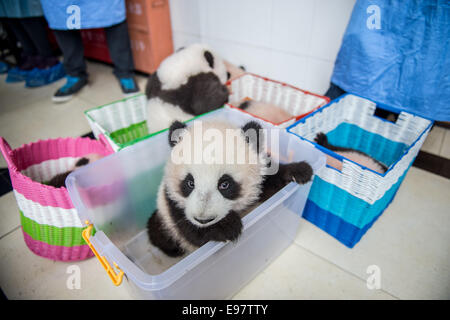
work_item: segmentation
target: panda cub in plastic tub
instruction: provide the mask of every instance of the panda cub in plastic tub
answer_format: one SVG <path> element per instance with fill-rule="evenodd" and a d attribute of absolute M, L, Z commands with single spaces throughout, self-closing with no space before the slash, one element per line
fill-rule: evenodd
<path fill-rule="evenodd" d="M 254 121 L 247 122 L 241 129 L 225 122 L 213 121 L 196 121 L 190 126 L 177 121 L 169 127 L 169 143 L 172 148 L 172 153 L 166 165 L 164 175 L 157 195 L 157 209 L 148 221 L 147 228 L 150 242 L 169 256 L 176 257 L 195 250 L 209 241 L 236 241 L 242 232 L 241 218 L 256 205 L 268 199 L 291 181 L 304 184 L 311 180 L 313 171 L 310 165 L 304 161 L 285 164 L 276 163 L 278 170 L 271 171 L 273 163 L 265 148 L 264 133 L 260 125 Z"/>

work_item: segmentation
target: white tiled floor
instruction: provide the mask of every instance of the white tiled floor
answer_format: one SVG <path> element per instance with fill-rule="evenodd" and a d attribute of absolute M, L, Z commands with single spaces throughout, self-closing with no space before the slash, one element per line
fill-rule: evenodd
<path fill-rule="evenodd" d="M 450 130 L 440 127 L 437 126 L 433 127 L 423 145 L 421 150 L 425 151 L 429 153 L 441 156 L 441 157 L 450 158 Z"/>
<path fill-rule="evenodd" d="M 412 167 L 392 204 L 354 249 L 348 249 L 328 235 L 308 222 L 303 220 L 294 243 L 260 274 L 234 296 L 238 299 L 450 299 L 450 197 L 450 180 L 429 173 Z M 114 287 L 98 262 L 95 258 L 75 263 L 54 262 L 37 256 L 28 250 L 23 240 L 17 207 L 12 192 L 0 197 L 0 212 L 2 216 L 0 227 L 0 286 L 8 298 L 52 299 L 131 299 L 126 286 Z M 90 62 L 91 84 L 68 104 L 54 105 L 50 100 L 51 95 L 64 81 L 39 89 L 25 89 L 19 84 L 4 84 L 5 76 L 0 77 L 0 135 L 6 138 L 14 148 L 37 139 L 62 136 L 78 136 L 91 131 L 81 111 L 122 97 L 110 67 Z M 366 284 L 367 268 L 372 265 L 379 266 L 381 274 L 381 290 L 369 290 Z M 79 266 L 81 273 L 81 289 L 68 290 L 66 283 L 69 277 L 66 269 L 72 265 Z M 140 88 L 145 88 L 145 77 L 138 77 Z M 0 156 L 0 166 L 5 166 L 4 160 Z"/>

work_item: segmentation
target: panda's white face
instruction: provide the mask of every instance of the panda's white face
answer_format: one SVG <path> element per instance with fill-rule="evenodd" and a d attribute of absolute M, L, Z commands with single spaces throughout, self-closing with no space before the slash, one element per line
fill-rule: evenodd
<path fill-rule="evenodd" d="M 220 163 L 208 164 L 204 161 L 191 163 L 177 163 L 171 160 L 166 167 L 165 180 L 167 191 L 170 198 L 176 202 L 177 206 L 184 210 L 187 219 L 193 224 L 199 227 L 205 227 L 216 223 L 225 217 L 230 211 L 241 212 L 256 202 L 261 192 L 261 186 L 263 179 L 264 163 Z M 193 151 L 198 140 L 183 139 L 173 147 L 172 154 L 184 153 Z M 237 152 L 256 153 L 254 149 L 250 148 L 243 135 L 233 147 L 237 148 Z M 207 124 L 203 121 L 203 131 L 212 128 L 224 132 L 229 125 L 217 123 Z M 225 154 L 230 152 L 231 145 L 225 142 L 223 146 Z M 202 151 L 207 150 L 208 144 L 203 141 Z"/>
<path fill-rule="evenodd" d="M 205 44 L 193 44 L 174 53 L 162 61 L 157 71 L 157 75 L 161 82 L 163 90 L 167 90 L 176 89 L 188 82 L 189 78 L 198 74 L 212 72 L 219 78 L 222 84 L 225 84 L 227 80 L 227 71 L 223 59 L 219 56 Z"/>

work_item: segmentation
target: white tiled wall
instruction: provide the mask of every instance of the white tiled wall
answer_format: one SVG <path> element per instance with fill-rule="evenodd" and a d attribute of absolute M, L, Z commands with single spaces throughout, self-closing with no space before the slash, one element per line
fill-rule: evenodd
<path fill-rule="evenodd" d="M 175 49 L 196 42 L 207 43 L 228 60 L 237 65 L 244 65 L 248 71 L 286 82 L 304 89 L 321 94 L 327 90 L 335 61 L 355 0 L 170 0 L 173 35 Z"/>

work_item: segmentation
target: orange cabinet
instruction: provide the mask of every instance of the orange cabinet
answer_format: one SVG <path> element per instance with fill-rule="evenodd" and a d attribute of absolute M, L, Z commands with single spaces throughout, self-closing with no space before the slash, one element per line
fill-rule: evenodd
<path fill-rule="evenodd" d="M 151 73 L 155 71 L 162 60 L 173 52 L 173 45 L 170 15 L 169 0 L 126 0 L 127 18 L 130 40 L 134 61 L 135 69 L 142 72 Z M 82 30 L 82 34 L 85 52 L 85 56 L 95 59 L 110 63 L 112 62 L 108 51 L 105 35 L 103 29 L 91 29 L 89 30 Z"/>
<path fill-rule="evenodd" d="M 173 53 L 173 45 L 170 15 L 169 0 L 127 0 L 127 18 L 135 67 L 137 70 L 149 73 L 154 72 L 164 58 Z"/>

